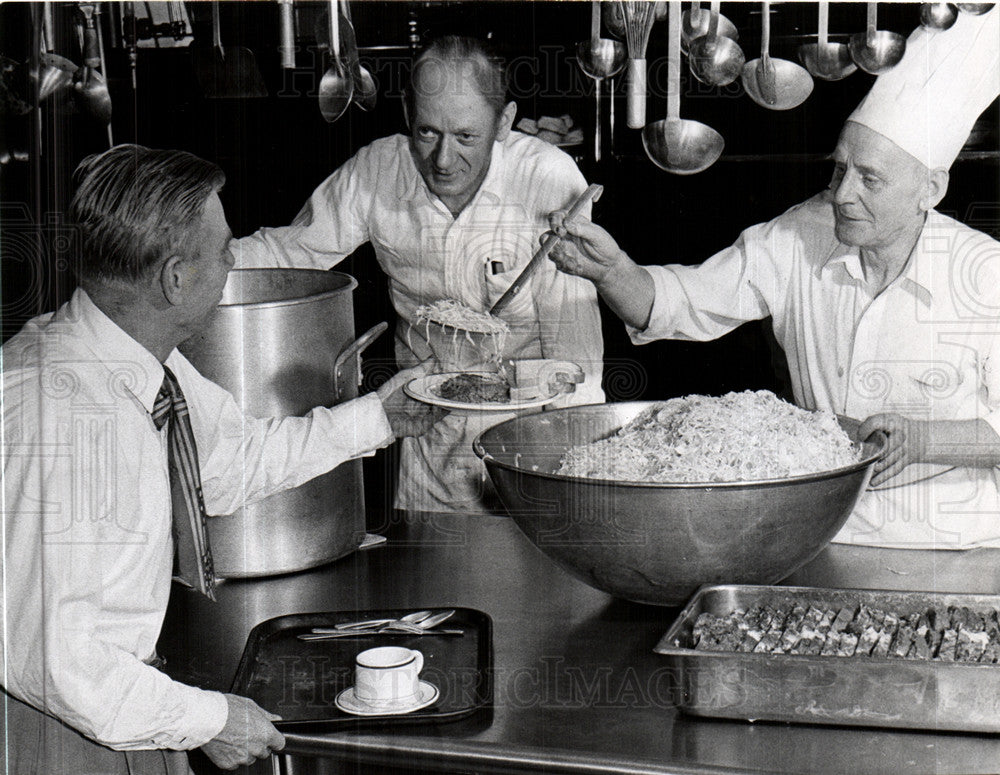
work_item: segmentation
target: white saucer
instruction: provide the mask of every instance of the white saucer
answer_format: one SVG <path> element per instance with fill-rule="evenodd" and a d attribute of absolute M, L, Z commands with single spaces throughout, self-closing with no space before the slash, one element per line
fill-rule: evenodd
<path fill-rule="evenodd" d="M 376 707 L 355 697 L 353 686 L 341 692 L 335 699 L 336 706 L 341 710 L 352 715 L 365 716 L 378 716 L 401 715 L 425 708 L 433 703 L 438 699 L 439 691 L 437 687 L 424 681 L 419 681 L 419 696 L 412 701 L 402 704 L 388 704 Z"/>

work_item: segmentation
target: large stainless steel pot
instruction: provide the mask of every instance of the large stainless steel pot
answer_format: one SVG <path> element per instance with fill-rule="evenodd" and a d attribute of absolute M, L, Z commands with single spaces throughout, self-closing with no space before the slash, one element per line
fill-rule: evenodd
<path fill-rule="evenodd" d="M 346 274 L 325 271 L 286 269 L 233 270 L 229 277 L 221 304 L 202 333 L 186 341 L 180 349 L 205 376 L 232 392 L 244 412 L 255 417 L 304 415 L 315 406 L 329 406 L 358 396 L 360 351 L 386 327 L 383 323 L 355 341 L 352 293 L 358 282 Z M 290 572 L 322 564 L 355 551 L 363 537 L 365 525 L 361 461 L 355 459 L 294 489 L 275 495 L 228 516 L 210 518 L 209 532 L 216 572 L 223 577 L 261 576 Z"/>

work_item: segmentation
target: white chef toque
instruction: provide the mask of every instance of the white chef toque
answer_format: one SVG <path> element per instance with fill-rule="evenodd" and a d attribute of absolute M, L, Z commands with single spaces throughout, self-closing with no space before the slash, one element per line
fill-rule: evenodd
<path fill-rule="evenodd" d="M 968 138 L 976 120 L 1000 93 L 1000 8 L 995 7 L 981 17 L 963 12 L 950 30 L 936 31 L 919 27 L 909 36 L 904 57 L 894 68 L 879 76 L 869 92 L 848 120 L 862 124 L 881 134 L 931 169 L 949 168 Z"/>

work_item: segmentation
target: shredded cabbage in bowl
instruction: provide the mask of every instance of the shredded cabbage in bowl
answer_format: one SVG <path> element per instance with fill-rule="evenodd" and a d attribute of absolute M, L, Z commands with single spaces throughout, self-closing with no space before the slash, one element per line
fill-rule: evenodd
<path fill-rule="evenodd" d="M 607 438 L 568 449 L 556 474 L 632 482 L 724 482 L 775 479 L 822 472 L 850 465 L 861 460 L 860 447 L 852 442 L 831 412 L 804 410 L 778 398 L 769 391 L 746 391 L 718 397 L 695 395 L 672 399 L 652 407 Z"/>

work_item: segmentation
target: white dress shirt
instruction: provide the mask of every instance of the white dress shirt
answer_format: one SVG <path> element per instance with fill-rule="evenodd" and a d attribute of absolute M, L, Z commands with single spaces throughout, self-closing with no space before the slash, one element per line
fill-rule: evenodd
<path fill-rule="evenodd" d="M 839 243 L 835 235 L 833 207 L 825 191 L 769 222 L 746 229 L 735 244 L 698 266 L 646 266 L 656 289 L 650 324 L 645 331 L 629 330 L 636 344 L 665 338 L 711 341 L 747 321 L 772 316 L 774 333 L 787 357 L 795 400 L 802 407 L 825 409 L 862 420 L 876 413 L 895 412 L 914 419 L 931 421 L 983 419 L 1000 433 L 1000 243 L 935 211 L 928 213 L 922 234 L 902 274 L 876 297 L 867 289 L 858 249 Z M 922 464 L 908 466 L 898 477 L 864 494 L 836 541 L 906 548 L 959 548 L 1000 545 L 1000 481 L 996 467 L 964 468 Z"/>
<path fill-rule="evenodd" d="M 19 699 L 57 717 L 99 743 L 121 750 L 148 748 L 193 749 L 213 738 L 227 721 L 227 704 L 223 695 L 180 684 L 142 661 L 153 655 L 168 601 L 172 566 L 171 507 L 166 433 L 156 431 L 150 413 L 165 372 L 155 357 L 105 316 L 81 289 L 57 312 L 34 318 L 3 347 L 3 513 L 4 567 L 0 649 L 4 688 Z M 166 360 L 185 392 L 198 450 L 204 496 L 208 514 L 229 514 L 247 503 L 300 484 L 346 461 L 390 443 L 393 436 L 379 399 L 373 395 L 296 418 L 258 420 L 242 414 L 230 393 L 201 376 L 176 349 Z"/>
<path fill-rule="evenodd" d="M 330 269 L 365 242 L 371 242 L 380 266 L 388 277 L 392 302 L 401 320 L 396 333 L 396 354 L 399 367 L 409 367 L 431 356 L 422 326 L 414 326 L 416 307 L 449 297 L 481 312 L 490 309 L 536 252 L 551 211 L 568 207 L 587 183 L 569 156 L 550 144 L 514 131 L 504 141 L 495 143 L 489 170 L 477 194 L 456 218 L 427 187 L 413 161 L 406 135 L 384 137 L 360 150 L 318 187 L 290 227 L 264 228 L 232 246 L 236 264 L 240 268 L 273 266 Z M 512 359 L 544 358 L 576 362 L 584 369 L 585 381 L 555 406 L 602 402 L 603 341 L 596 292 L 590 282 L 558 272 L 547 260 L 502 315 L 512 328 L 503 356 Z M 429 510 L 475 510 L 485 471 L 470 449 L 475 434 L 511 415 L 472 416 L 450 414 L 423 438 L 404 439 L 397 507 Z"/>

